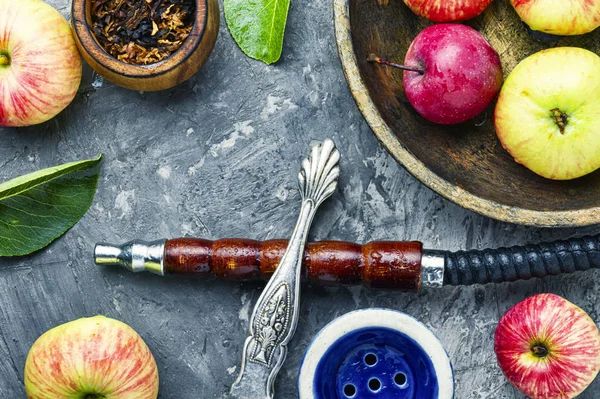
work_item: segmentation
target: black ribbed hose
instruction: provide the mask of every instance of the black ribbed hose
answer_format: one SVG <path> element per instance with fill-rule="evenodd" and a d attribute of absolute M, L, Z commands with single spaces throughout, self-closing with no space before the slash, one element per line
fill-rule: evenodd
<path fill-rule="evenodd" d="M 510 282 L 518 280 L 526 280 L 535 277 L 542 277 L 587 270 L 591 268 L 600 268 L 600 235 L 539 244 L 496 249 L 461 251 L 445 254 L 445 269 L 444 284 L 449 285 L 465 285 Z"/>

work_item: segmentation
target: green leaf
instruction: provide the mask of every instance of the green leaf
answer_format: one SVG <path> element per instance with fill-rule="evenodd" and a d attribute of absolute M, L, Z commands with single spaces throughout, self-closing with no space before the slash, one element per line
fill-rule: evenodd
<path fill-rule="evenodd" d="M 283 44 L 283 40 L 290 0 L 224 0 L 224 13 L 228 27 L 233 37 L 244 53 L 250 57 L 260 60 L 268 64 L 278 61 L 281 55 Z"/>
<path fill-rule="evenodd" d="M 42 170 L 13 179 L 0 185 L 0 256 L 19 256 L 29 254 L 46 246 L 69 230 L 87 211 L 93 202 L 100 170 L 101 156 L 95 159 L 70 163 Z"/>

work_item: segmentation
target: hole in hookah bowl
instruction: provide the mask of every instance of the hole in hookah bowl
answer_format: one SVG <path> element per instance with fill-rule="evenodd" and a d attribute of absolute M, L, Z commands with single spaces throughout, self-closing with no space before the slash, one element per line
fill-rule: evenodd
<path fill-rule="evenodd" d="M 402 388 L 406 386 L 407 380 L 407 378 L 405 374 L 401 372 L 397 372 L 394 377 L 394 381 L 396 384 L 397 385 Z"/>
<path fill-rule="evenodd" d="M 375 365 L 378 361 L 378 359 L 376 355 L 372 353 L 367 353 L 364 358 L 364 362 L 366 365 L 371 367 Z"/>
<path fill-rule="evenodd" d="M 375 378 L 371 378 L 368 383 L 368 386 L 370 390 L 374 392 L 378 392 L 381 388 L 381 383 L 379 379 Z"/>
<path fill-rule="evenodd" d="M 356 394 L 356 387 L 352 384 L 346 384 L 343 389 L 344 395 L 348 398 L 354 398 L 354 397 Z"/>

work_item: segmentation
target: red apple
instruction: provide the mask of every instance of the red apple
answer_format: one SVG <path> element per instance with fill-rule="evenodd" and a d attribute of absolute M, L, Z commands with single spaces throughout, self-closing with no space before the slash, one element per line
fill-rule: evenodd
<path fill-rule="evenodd" d="M 495 333 L 495 350 L 499 364 L 506 378 L 518 389 L 532 399 L 568 399 L 577 396 L 594 380 L 600 369 L 600 334 L 593 320 L 580 308 L 559 296 L 551 294 L 541 294 L 529 298 L 512 307 L 501 319 Z"/>
<path fill-rule="evenodd" d="M 405 92 L 409 102 L 421 116 L 430 121 L 441 124 L 456 124 L 472 119 L 488 107 L 502 86 L 503 74 L 499 56 L 481 34 L 472 28 L 459 24 L 438 24 L 429 27 L 419 33 L 409 47 L 403 66 L 391 63 L 371 55 L 370 60 L 398 67 L 405 69 L 403 80 Z"/>
<path fill-rule="evenodd" d="M 451 1 L 439 0 L 404 0 L 405 4 L 416 14 L 435 22 L 452 22 L 461 21 L 473 18 L 483 12 L 493 0 L 455 0 Z"/>
<path fill-rule="evenodd" d="M 68 23 L 54 8 L 39 0 L 0 0 L 0 126 L 10 126 L 14 127 L 32 125 L 47 121 L 64 109 L 74 98 L 80 84 L 82 72 L 81 60 Z"/>
<path fill-rule="evenodd" d="M 511 0 L 511 3 L 520 17 L 532 30 L 554 35 L 578 35 L 590 32 L 600 26 L 600 0 Z"/>
<path fill-rule="evenodd" d="M 61 399 L 70 398 L 93 399 L 156 399 L 158 395 L 158 371 L 154 358 L 142 338 L 129 326 L 119 321 L 101 316 L 83 318 L 56 327 L 46 332 L 33 344 L 26 361 L 24 375 L 27 399 Z"/>

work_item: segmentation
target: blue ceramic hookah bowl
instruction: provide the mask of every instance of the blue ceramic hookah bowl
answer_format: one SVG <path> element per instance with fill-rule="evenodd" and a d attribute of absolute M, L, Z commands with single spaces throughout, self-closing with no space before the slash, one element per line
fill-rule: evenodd
<path fill-rule="evenodd" d="M 454 384 L 452 367 L 447 354 L 437 337 L 419 321 L 403 313 L 384 309 L 367 309 L 348 313 L 336 319 L 319 332 L 307 350 L 300 368 L 299 383 L 299 399 L 312 399 L 450 399 L 454 398 Z"/>

